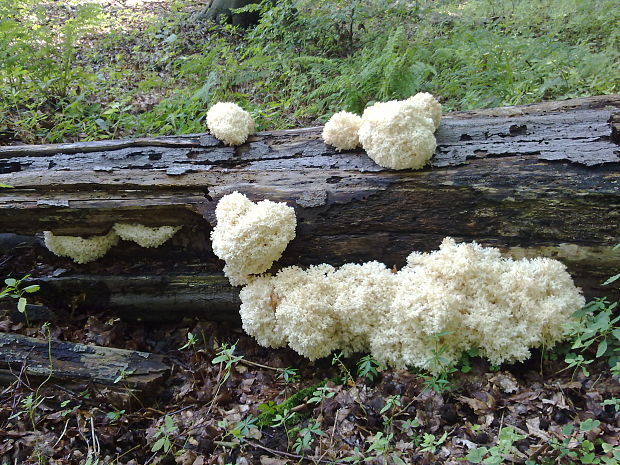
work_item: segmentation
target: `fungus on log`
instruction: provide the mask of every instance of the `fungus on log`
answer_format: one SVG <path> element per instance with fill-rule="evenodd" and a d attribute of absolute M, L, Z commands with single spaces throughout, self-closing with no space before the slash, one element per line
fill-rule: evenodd
<path fill-rule="evenodd" d="M 620 208 L 620 149 L 618 142 L 619 95 L 614 95 L 522 106 L 446 114 L 436 134 L 438 147 L 430 166 L 420 171 L 392 171 L 377 166 L 361 149 L 339 152 L 321 142 L 321 128 L 263 132 L 251 136 L 243 146 L 228 147 L 206 134 L 156 138 L 0 148 L 0 182 L 15 187 L 0 190 L 0 233 L 33 235 L 45 230 L 61 235 L 105 234 L 115 223 L 135 223 L 149 226 L 184 225 L 181 231 L 159 249 L 143 249 L 127 242 L 116 246 L 100 261 L 78 266 L 31 243 L 10 253 L 11 270 L 32 271 L 34 262 L 50 264 L 33 275 L 44 283 L 41 295 L 62 306 L 88 308 L 93 302 L 128 313 L 167 307 L 167 317 L 187 311 L 209 318 L 231 319 L 238 302 L 237 292 L 217 276 L 223 265 L 212 252 L 208 235 L 215 223 L 214 210 L 220 197 L 236 190 L 255 200 L 284 201 L 295 208 L 298 221 L 297 234 L 276 266 L 355 262 L 377 260 L 400 268 L 409 252 L 435 250 L 445 236 L 497 247 L 512 257 L 548 256 L 562 260 L 588 297 L 607 295 L 613 298 L 613 290 L 599 285 L 620 268 L 620 254 L 610 249 L 619 240 Z M 65 297 L 87 281 L 80 298 Z"/>

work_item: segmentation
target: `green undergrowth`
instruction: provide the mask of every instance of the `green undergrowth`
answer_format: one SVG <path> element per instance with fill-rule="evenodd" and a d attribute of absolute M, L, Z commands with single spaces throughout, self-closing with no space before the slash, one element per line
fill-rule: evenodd
<path fill-rule="evenodd" d="M 290 395 L 286 400 L 278 404 L 272 401 L 261 404 L 258 408 L 261 412 L 258 416 L 257 425 L 262 427 L 265 426 L 271 426 L 278 415 L 282 415 L 294 408 L 306 402 L 318 388 L 325 386 L 328 381 L 327 379 L 313 385 L 299 390 Z M 309 417 L 311 413 L 306 413 L 300 412 L 286 421 L 287 426 L 294 425 Z"/>
<path fill-rule="evenodd" d="M 260 129 L 294 127 L 324 122 L 333 112 L 344 109 L 360 113 L 369 102 L 405 97 L 423 90 L 440 96 L 446 110 L 471 109 L 620 92 L 620 12 L 614 0 L 474 0 L 410 1 L 364 0 L 282 0 L 275 6 L 263 5 L 262 23 L 250 30 L 195 21 L 195 3 L 183 0 L 169 0 L 165 14 L 139 11 L 125 18 L 118 11 L 79 0 L 68 2 L 36 2 L 32 0 L 0 0 L 0 143 L 25 142 L 51 142 L 199 132 L 204 130 L 204 109 L 218 100 L 232 100 L 252 111 Z"/>

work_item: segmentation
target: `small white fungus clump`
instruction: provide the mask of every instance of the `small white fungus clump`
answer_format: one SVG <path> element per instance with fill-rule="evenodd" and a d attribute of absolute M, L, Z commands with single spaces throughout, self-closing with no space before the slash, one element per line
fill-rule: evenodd
<path fill-rule="evenodd" d="M 545 258 L 514 260 L 502 257 L 497 249 L 483 247 L 475 243 L 458 245 L 447 237 L 438 251 L 423 254 L 414 252 L 409 256 L 407 266 L 395 274 L 380 263 L 348 264 L 338 269 L 324 264 L 304 270 L 298 267 L 284 268 L 274 276 L 262 276 L 251 281 L 241 292 L 241 314 L 244 330 L 264 346 L 281 347 L 286 345 L 312 360 L 326 356 L 338 348 L 345 352 L 370 351 L 377 360 L 395 367 L 415 366 L 433 371 L 441 368 L 431 364 L 438 343 L 447 348 L 443 356 L 449 361 L 456 361 L 463 351 L 477 347 L 493 364 L 523 360 L 529 356 L 531 347 L 551 346 L 563 338 L 570 315 L 585 303 L 561 262 Z M 434 335 L 445 333 L 438 341 Z"/>
<path fill-rule="evenodd" d="M 179 226 L 170 226 L 150 227 L 139 224 L 115 223 L 113 229 L 121 239 L 136 242 L 139 246 L 147 248 L 157 248 L 171 238 L 181 227 Z"/>
<path fill-rule="evenodd" d="M 93 236 L 86 238 L 70 236 L 59 236 L 55 235 L 50 231 L 44 231 L 44 237 L 45 245 L 51 252 L 58 256 L 72 258 L 77 264 L 84 264 L 95 260 L 104 256 L 112 246 L 116 245 L 119 241 L 119 236 L 112 230 L 108 234 L 101 236 Z"/>
<path fill-rule="evenodd" d="M 245 143 L 249 135 L 255 131 L 255 124 L 251 115 L 237 104 L 230 102 L 219 102 L 212 106 L 208 111 L 206 117 L 207 126 L 212 134 L 218 139 L 231 146 Z"/>
<path fill-rule="evenodd" d="M 340 111 L 332 116 L 325 125 L 322 134 L 323 141 L 327 144 L 334 146 L 338 151 L 355 149 L 360 143 L 358 133 L 361 123 L 361 117 L 353 113 L 345 111 Z"/>
<path fill-rule="evenodd" d="M 267 200 L 256 203 L 249 200 L 245 195 L 235 192 L 223 197 L 219 202 L 216 209 L 217 224 L 211 234 L 213 250 L 216 255 L 227 263 L 223 270 L 233 285 L 245 284 L 251 275 L 263 273 L 269 269 L 274 261 L 278 260 L 291 240 L 295 237 L 296 219 L 294 209 L 283 203 L 277 203 Z"/>
<path fill-rule="evenodd" d="M 425 111 L 421 111 L 415 104 L 407 100 L 403 101 L 393 101 L 376 103 L 364 111 L 359 131 L 359 139 L 368 156 L 381 166 L 392 169 L 420 169 L 428 163 L 436 149 L 436 140 L 434 134 L 435 124 L 430 114 Z"/>

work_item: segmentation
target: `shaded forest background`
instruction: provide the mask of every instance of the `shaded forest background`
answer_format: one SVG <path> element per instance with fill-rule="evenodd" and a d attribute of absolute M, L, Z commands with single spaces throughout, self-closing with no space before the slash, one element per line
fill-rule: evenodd
<path fill-rule="evenodd" d="M 369 102 L 406 97 L 423 90 L 439 96 L 446 111 L 501 106 L 618 92 L 620 88 L 620 11 L 615 0 L 552 0 L 544 2 L 517 0 L 391 0 L 286 0 L 264 5 L 260 23 L 255 28 L 241 29 L 198 19 L 205 5 L 190 0 L 149 1 L 131 0 L 65 1 L 0 0 L 0 144 L 54 142 L 204 132 L 204 110 L 218 100 L 233 100 L 250 110 L 258 121 L 258 129 L 287 128 L 319 124 L 341 108 L 360 113 Z"/>

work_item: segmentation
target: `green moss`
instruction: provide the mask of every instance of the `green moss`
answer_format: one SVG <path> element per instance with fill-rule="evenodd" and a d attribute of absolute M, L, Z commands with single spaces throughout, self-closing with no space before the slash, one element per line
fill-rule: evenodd
<path fill-rule="evenodd" d="M 281 403 L 277 404 L 270 402 L 261 405 L 259 408 L 263 411 L 258 417 L 257 425 L 262 426 L 271 426 L 276 415 L 281 414 L 285 411 L 293 408 L 306 402 L 307 399 L 313 394 L 316 389 L 325 385 L 328 380 L 323 380 L 323 381 L 302 389 L 293 394 Z M 286 424 L 289 425 L 293 425 L 298 423 L 310 415 L 308 414 L 299 413 Z"/>

